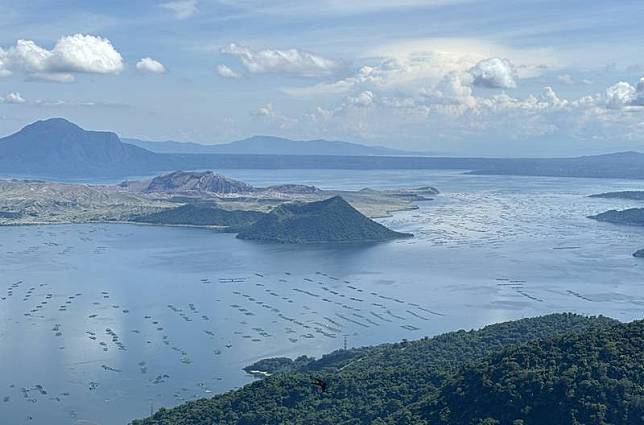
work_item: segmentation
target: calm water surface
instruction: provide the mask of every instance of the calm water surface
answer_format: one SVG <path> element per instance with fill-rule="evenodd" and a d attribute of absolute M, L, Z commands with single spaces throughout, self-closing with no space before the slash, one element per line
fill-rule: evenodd
<path fill-rule="evenodd" d="M 643 189 L 644 182 L 620 180 L 469 176 L 454 172 L 410 171 L 233 171 L 226 174 L 258 186 L 280 183 L 306 183 L 329 189 L 389 188 L 434 185 L 442 191 L 435 200 L 421 203 L 418 210 L 400 213 L 381 221 L 397 230 L 415 233 L 415 239 L 373 245 L 291 246 L 243 241 L 207 230 L 126 225 L 73 225 L 0 228 L 0 416 L 2 424 L 124 424 L 153 410 L 238 387 L 251 381 L 240 367 L 266 356 L 318 355 L 341 347 L 345 336 L 350 347 L 415 338 L 461 328 L 475 328 L 494 322 L 561 311 L 606 315 L 627 321 L 644 316 L 644 262 L 633 258 L 631 252 L 644 246 L 644 229 L 594 222 L 585 216 L 611 209 L 644 205 L 634 201 L 590 199 L 586 195 L 606 191 Z"/>

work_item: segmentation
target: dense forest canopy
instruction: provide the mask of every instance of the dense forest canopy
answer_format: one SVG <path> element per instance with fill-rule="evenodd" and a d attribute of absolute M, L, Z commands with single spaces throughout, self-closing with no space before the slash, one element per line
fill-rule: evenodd
<path fill-rule="evenodd" d="M 591 318 L 570 314 L 557 314 L 492 325 L 479 330 L 451 332 L 434 338 L 335 352 L 318 360 L 303 359 L 284 369 L 288 362 L 263 362 L 269 366 L 279 363 L 281 372 L 236 390 L 208 399 L 197 400 L 169 410 L 162 409 L 149 419 L 133 421 L 132 425 L 299 424 L 371 424 L 375 425 L 394 424 L 426 425 L 431 424 L 628 424 L 642 423 L 644 400 L 643 321 L 624 324 L 602 317 Z M 316 377 L 322 377 L 328 384 L 327 390 L 322 394 L 311 382 Z"/>

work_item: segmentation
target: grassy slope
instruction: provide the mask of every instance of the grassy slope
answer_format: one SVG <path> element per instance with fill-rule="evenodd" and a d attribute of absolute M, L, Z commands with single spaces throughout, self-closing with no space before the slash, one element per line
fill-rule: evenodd
<path fill-rule="evenodd" d="M 265 215 L 264 213 L 252 211 L 234 210 L 227 210 L 211 206 L 207 206 L 188 204 L 176 208 L 168 209 L 158 212 L 135 217 L 131 221 L 156 224 L 181 225 L 206 226 L 245 226 L 254 223 Z"/>

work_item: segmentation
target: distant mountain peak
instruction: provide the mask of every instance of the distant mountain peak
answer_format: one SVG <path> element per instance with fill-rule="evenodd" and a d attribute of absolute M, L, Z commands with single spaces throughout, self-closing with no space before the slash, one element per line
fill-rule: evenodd
<path fill-rule="evenodd" d="M 122 143 L 116 133 L 104 131 L 88 131 L 63 118 L 52 118 L 35 122 L 24 127 L 17 132 L 0 139 L 0 170 L 5 173 L 17 172 L 43 176 L 110 176 L 116 174 L 134 173 L 153 168 L 157 169 L 163 166 L 156 154 L 137 147 Z"/>
<path fill-rule="evenodd" d="M 63 118 L 48 118 L 50 119 L 40 120 L 25 126 L 18 132 L 28 132 L 53 131 L 57 132 L 64 131 L 75 132 L 79 132 L 86 131 L 77 125 Z"/>

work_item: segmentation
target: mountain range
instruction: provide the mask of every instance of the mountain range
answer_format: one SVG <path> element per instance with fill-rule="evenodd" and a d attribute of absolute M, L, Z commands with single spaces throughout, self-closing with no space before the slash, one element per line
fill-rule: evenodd
<path fill-rule="evenodd" d="M 270 136 L 254 136 L 249 138 L 228 143 L 210 145 L 188 142 L 165 141 L 155 142 L 136 139 L 124 138 L 123 142 L 137 146 L 156 153 L 203 154 L 241 154 L 246 155 L 250 154 L 267 155 L 320 155 L 343 156 L 386 156 L 419 155 L 415 153 L 378 146 L 369 146 L 341 141 L 330 141 L 321 139 L 315 140 L 294 140 Z"/>
<path fill-rule="evenodd" d="M 116 178 L 157 174 L 174 170 L 233 169 L 337 169 L 360 170 L 395 169 L 427 169 L 460 170 L 476 174 L 644 179 L 644 153 L 626 152 L 571 158 L 462 158 L 395 155 L 398 151 L 339 142 L 315 141 L 297 141 L 265 137 L 254 138 L 219 146 L 229 152 L 213 153 L 159 153 L 124 142 L 113 132 L 88 131 L 62 118 L 51 118 L 28 125 L 16 133 L 0 139 L 0 176 L 24 176 L 40 178 L 77 179 Z"/>

